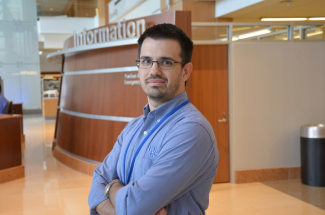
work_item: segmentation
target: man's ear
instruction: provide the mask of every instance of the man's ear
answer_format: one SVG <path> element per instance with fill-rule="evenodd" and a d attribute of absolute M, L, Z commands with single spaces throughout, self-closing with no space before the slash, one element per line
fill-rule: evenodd
<path fill-rule="evenodd" d="M 183 72 L 182 79 L 184 82 L 187 81 L 191 74 L 193 69 L 193 65 L 190 61 L 190 63 L 187 63 L 183 68 Z"/>

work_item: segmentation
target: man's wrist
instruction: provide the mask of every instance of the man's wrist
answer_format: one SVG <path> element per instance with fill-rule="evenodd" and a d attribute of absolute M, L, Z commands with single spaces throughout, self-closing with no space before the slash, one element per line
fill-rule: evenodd
<path fill-rule="evenodd" d="M 115 210 L 116 204 L 116 196 L 119 190 L 124 187 L 123 183 L 119 181 L 114 181 L 116 182 L 112 183 L 110 188 L 109 191 L 108 196 L 109 194 L 109 200 L 110 200 L 113 207 Z"/>
<path fill-rule="evenodd" d="M 107 199 L 109 199 L 109 193 L 114 183 L 123 183 L 118 179 L 114 179 L 106 185 L 104 191 L 104 193 Z"/>

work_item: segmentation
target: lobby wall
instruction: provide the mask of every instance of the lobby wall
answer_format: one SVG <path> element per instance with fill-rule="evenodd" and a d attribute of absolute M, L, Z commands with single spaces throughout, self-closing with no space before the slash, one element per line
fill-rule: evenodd
<path fill-rule="evenodd" d="M 307 124 L 325 123 L 325 74 L 324 69 L 325 41 L 320 41 L 308 42 L 234 42 L 230 52 L 230 60 L 232 69 L 230 71 L 230 126 L 231 170 L 232 182 L 234 182 L 235 172 L 239 170 L 249 170 L 290 167 L 300 167 L 300 126 Z"/>

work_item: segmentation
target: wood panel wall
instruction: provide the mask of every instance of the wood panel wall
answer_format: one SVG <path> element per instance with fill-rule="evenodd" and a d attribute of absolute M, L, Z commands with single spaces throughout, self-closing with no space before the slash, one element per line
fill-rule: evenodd
<path fill-rule="evenodd" d="M 82 113 L 112 116 L 136 117 L 142 114 L 143 107 L 147 102 L 146 96 L 139 85 L 124 85 L 124 81 L 129 80 L 124 78 L 127 75 L 132 74 L 137 75 L 137 72 L 121 72 L 119 73 L 110 73 L 86 75 L 75 75 L 77 76 L 70 75 L 64 77 L 62 91 L 61 89 L 62 95 L 65 99 L 61 103 L 61 108 Z"/>
<path fill-rule="evenodd" d="M 111 150 L 113 146 L 116 141 L 118 136 L 125 126 L 127 122 L 122 122 L 103 120 L 83 118 L 59 112 L 60 126 L 58 127 L 57 136 L 57 144 L 62 148 L 76 155 L 96 161 L 102 162 L 105 157 Z"/>

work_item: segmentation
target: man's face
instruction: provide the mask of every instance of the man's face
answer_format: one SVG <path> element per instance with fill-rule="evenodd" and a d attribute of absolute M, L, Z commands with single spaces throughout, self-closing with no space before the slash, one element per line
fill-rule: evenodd
<path fill-rule="evenodd" d="M 176 63 L 174 69 L 170 70 L 163 70 L 158 67 L 157 63 L 153 63 L 152 67 L 148 69 L 139 69 L 139 75 L 141 86 L 143 90 L 149 98 L 156 101 L 163 102 L 167 101 L 171 99 L 185 90 L 184 83 L 188 77 L 185 75 L 184 77 L 184 68 L 182 69 L 181 63 Z M 150 38 L 146 38 L 143 43 L 141 48 L 140 59 L 150 59 L 156 61 L 160 59 L 172 59 L 170 60 L 181 62 L 182 60 L 180 56 L 181 48 L 179 42 L 175 40 L 169 39 L 165 39 L 155 40 Z"/>

